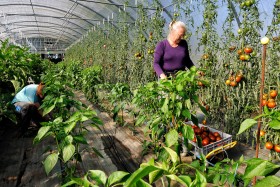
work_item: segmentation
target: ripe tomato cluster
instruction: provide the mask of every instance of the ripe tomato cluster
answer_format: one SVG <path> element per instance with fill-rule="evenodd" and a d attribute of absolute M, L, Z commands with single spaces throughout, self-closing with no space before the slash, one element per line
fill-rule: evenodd
<path fill-rule="evenodd" d="M 247 61 L 251 59 L 249 58 L 256 56 L 256 52 L 254 51 L 253 51 L 252 47 L 246 46 L 248 47 L 246 47 L 243 49 L 239 49 L 237 52 L 238 56 L 239 54 L 239 59 L 242 61 Z"/>
<path fill-rule="evenodd" d="M 242 78 L 243 80 L 243 75 L 240 73 L 238 73 L 234 76 L 233 74 L 229 76 L 229 77 L 226 81 L 225 83 L 226 85 L 234 87 L 237 86 L 238 83 L 241 82 Z"/>
<path fill-rule="evenodd" d="M 214 142 L 222 140 L 222 138 L 220 134 L 221 133 L 215 132 L 211 132 L 209 129 L 209 128 L 202 126 L 201 128 L 197 126 L 193 125 L 192 127 L 196 136 L 200 136 L 202 140 L 202 145 L 205 146 Z M 196 142 L 196 137 L 191 141 Z"/>
<path fill-rule="evenodd" d="M 275 98 L 276 98 L 278 94 L 277 90 L 270 90 L 269 94 L 265 93 L 263 95 L 262 106 L 267 106 L 268 108 L 272 108 L 276 107 L 276 105 Z"/>
<path fill-rule="evenodd" d="M 280 153 L 280 145 L 275 144 L 277 145 L 275 145 L 271 142 L 269 140 L 268 143 L 267 141 L 265 145 L 266 149 L 272 150 L 272 148 L 275 152 Z"/>

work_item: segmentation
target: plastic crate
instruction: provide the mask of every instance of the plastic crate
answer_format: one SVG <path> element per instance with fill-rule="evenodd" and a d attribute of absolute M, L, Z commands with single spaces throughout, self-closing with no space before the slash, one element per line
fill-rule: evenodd
<path fill-rule="evenodd" d="M 222 139 L 220 141 L 214 142 L 205 146 L 201 147 L 203 148 L 198 147 L 197 143 L 193 142 L 194 141 L 190 141 L 188 142 L 194 146 L 194 150 L 191 150 L 195 156 L 200 157 L 200 154 L 208 155 L 210 152 L 224 146 L 224 147 L 220 152 L 224 150 L 228 149 L 231 147 L 225 147 L 225 146 L 226 145 L 232 143 L 232 135 L 228 134 L 210 127 L 208 126 L 202 125 L 204 124 L 200 124 L 197 126 L 202 127 L 207 127 L 210 131 L 214 133 L 214 132 L 218 132 L 221 136 Z M 193 123 L 192 122 L 188 122 L 185 124 L 193 125 Z"/>

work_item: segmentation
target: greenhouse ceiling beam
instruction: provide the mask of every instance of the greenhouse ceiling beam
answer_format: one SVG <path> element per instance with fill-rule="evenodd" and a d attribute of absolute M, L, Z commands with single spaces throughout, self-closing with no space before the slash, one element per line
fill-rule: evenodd
<path fill-rule="evenodd" d="M 70 35 L 64 35 L 64 38 L 68 38 L 71 39 L 72 42 L 78 39 L 78 38 L 80 38 L 75 35 L 68 34 Z M 34 33 L 35 33 L 34 30 L 35 29 L 30 29 L 32 30 L 23 30 L 22 33 L 26 36 L 28 37 L 28 35 L 30 31 Z M 57 32 L 53 33 L 55 31 L 60 31 L 60 30 L 52 28 L 50 28 L 50 30 L 54 30 L 52 32 L 55 37 L 56 34 L 59 34 L 59 32 Z M 43 33 L 43 31 L 46 32 L 51 32 L 51 31 L 47 30 L 42 30 Z"/>
<path fill-rule="evenodd" d="M 44 34 L 45 35 L 49 37 L 57 39 L 58 38 L 54 37 L 53 33 L 49 31 L 44 30 L 46 31 L 41 31 L 41 34 L 43 34 L 43 37 L 41 38 L 45 38 Z M 35 33 L 37 37 L 40 37 L 38 33 L 36 32 L 29 32 L 28 30 L 28 36 L 24 36 L 24 38 L 31 38 L 31 35 L 35 35 Z M 68 43 L 72 43 L 73 42 L 73 38 L 71 38 L 67 36 L 68 37 L 66 37 L 62 39 L 70 42 Z M 5 35 L 6 38 L 11 36 L 12 35 L 17 34 L 15 33 L 9 33 Z M 33 31 L 35 30 L 31 30 L 29 31 Z M 23 33 L 24 35 L 26 34 L 24 33 Z"/>
<path fill-rule="evenodd" d="M 24 26 L 28 27 L 30 25 L 24 24 L 17 24 L 20 23 L 33 23 L 36 21 L 18 21 L 14 22 L 9 22 L 16 25 L 17 26 Z M 82 35 L 84 34 L 76 30 L 80 28 L 66 27 L 67 29 L 77 33 L 80 35 Z M 61 25 L 56 23 L 44 21 L 39 21 L 39 23 L 42 23 L 54 25 L 53 27 L 56 26 L 61 26 Z"/>
<path fill-rule="evenodd" d="M 84 5 L 78 2 L 76 1 L 78 0 L 73 1 L 75 0 L 70 0 L 68 1 L 75 2 L 79 5 L 85 8 L 86 9 L 87 9 L 92 12 L 93 12 L 97 15 L 103 19 L 107 20 L 109 18 L 107 18 L 95 10 Z M 118 28 L 116 24 L 113 24 L 113 21 L 112 24 L 112 25 L 117 28 Z M 93 23 L 92 25 L 94 25 Z"/>
<path fill-rule="evenodd" d="M 37 5 L 33 4 L 34 7 L 44 8 L 54 10 L 56 10 L 60 12 L 67 13 L 67 11 L 63 9 L 58 8 L 44 5 Z M 0 4 L 0 8 L 2 6 L 8 6 L 6 5 L 10 6 L 12 5 L 19 6 L 30 6 L 30 4 L 24 4 L 17 3 L 13 4 Z M 76 14 L 72 13 L 71 15 L 76 16 L 78 19 L 79 17 L 81 21 L 82 20 L 93 26 L 94 24 L 93 25 L 90 21 L 84 20 L 83 19 L 83 18 Z M 34 17 L 34 14 L 33 15 Z"/>
<path fill-rule="evenodd" d="M 53 44 L 56 40 L 56 38 L 52 38 L 52 36 L 48 36 L 47 38 L 40 38 L 41 39 L 40 41 L 33 41 L 39 39 L 39 38 L 27 38 L 28 42 L 32 43 L 30 42 L 34 43 L 32 42 L 39 43 L 37 42 L 42 43 L 45 45 L 51 45 L 45 42 L 49 42 L 45 40 L 53 39 Z M 62 45 L 63 45 L 67 46 L 71 44 L 71 41 L 66 39 L 67 40 L 62 40 L 60 41 Z M 24 38 L 20 39 L 16 39 L 15 41 L 25 41 L 26 39 Z M 37 34 L 38 33 L 34 33 L 35 36 L 36 34 L 36 37 L 37 37 Z"/>
<path fill-rule="evenodd" d="M 112 5 L 113 3 L 115 7 L 116 6 L 119 10 L 121 6 L 124 7 L 124 5 L 116 5 L 115 2 L 111 1 L 113 0 L 108 0 Z M 133 24 L 136 20 L 132 15 L 128 14 L 128 15 L 133 22 Z M 123 11 L 125 11 L 124 8 Z"/>
<path fill-rule="evenodd" d="M 117 4 L 114 2 L 109 0 L 107 0 L 111 3 L 98 1 L 90 0 L 78 0 L 76 1 L 86 2 L 90 2 L 98 4 L 110 5 L 119 7 L 123 7 L 124 5 L 122 4 Z M 125 5 L 127 7 L 132 8 L 137 8 L 135 9 L 139 8 L 137 6 Z M 155 8 L 143 7 L 145 9 L 152 10 L 156 10 Z"/>
<path fill-rule="evenodd" d="M 43 17 L 43 18 L 45 17 L 59 19 L 64 20 L 65 18 L 65 17 L 54 16 L 46 15 L 36 14 L 37 17 Z M 8 16 L 35 16 L 32 14 L 5 14 Z M 98 22 L 102 22 L 104 20 L 97 19 L 87 18 L 83 18 L 81 19 L 86 20 Z M 120 23 L 135 23 L 130 21 L 125 22 L 123 21 L 119 21 L 109 20 L 109 22 Z M 88 29 L 85 29 L 79 25 L 77 24 L 74 23 L 76 22 L 70 22 L 70 23 L 74 24 L 82 29 L 86 31 Z M 67 19 L 71 20 L 80 19 L 82 18 L 77 18 L 71 17 L 73 18 L 67 18 Z M 40 20 L 39 22 L 41 22 Z"/>
<path fill-rule="evenodd" d="M 45 17 L 50 18 L 59 19 L 64 21 L 65 17 L 58 17 L 47 15 L 36 14 L 35 16 L 37 17 L 43 17 L 43 18 Z M 34 16 L 33 14 L 4 14 L 7 16 L 22 16 L 20 17 L 29 16 Z M 72 24 L 80 28 L 80 30 L 82 30 L 86 31 L 88 30 L 82 27 L 82 26 L 77 24 L 74 22 L 69 22 Z M 80 18 L 69 18 L 72 19 L 82 19 Z M 14 22 L 9 22 L 12 23 L 16 23 Z M 88 19 L 84 19 L 82 20 L 86 20 Z M 53 22 L 49 22 L 47 23 L 51 23 Z M 59 24 L 58 24 L 58 25 L 62 26 Z M 38 21 L 41 22 L 43 21 Z M 90 20 L 89 18 L 88 20 Z M 20 22 L 19 20 L 18 22 Z"/>
<path fill-rule="evenodd" d="M 15 28 L 10 29 L 11 31 L 13 30 L 20 29 L 21 32 L 25 34 L 24 32 L 25 32 L 24 28 L 28 29 L 32 28 L 36 28 L 38 26 L 34 25 L 28 25 L 28 27 L 27 27 L 23 25 L 24 26 L 20 26 Z M 52 29 L 54 30 L 59 31 L 61 30 L 56 27 L 42 26 L 39 25 L 38 27 L 41 28 L 47 28 Z M 79 38 L 79 36 L 77 35 L 73 35 L 72 33 L 66 32 L 65 33 L 75 37 L 75 40 Z M 22 28 L 23 30 L 21 30 Z M 38 34 L 40 34 L 39 32 Z"/>
<path fill-rule="evenodd" d="M 32 0 L 30 0 L 31 7 L 34 15 L 35 15 L 35 13 L 33 5 Z M 39 34 L 40 32 L 38 25 L 36 16 L 34 16 L 37 26 L 38 32 Z"/>

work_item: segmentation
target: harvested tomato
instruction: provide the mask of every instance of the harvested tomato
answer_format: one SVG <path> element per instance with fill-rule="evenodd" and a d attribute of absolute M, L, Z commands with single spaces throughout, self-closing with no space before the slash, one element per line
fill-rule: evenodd
<path fill-rule="evenodd" d="M 273 146 L 272 142 L 266 142 L 265 146 L 267 150 L 268 149 L 271 150 L 272 149 L 274 145 Z"/>
<path fill-rule="evenodd" d="M 217 132 L 215 132 L 212 134 L 216 137 L 220 136 L 221 135 Z"/>
<path fill-rule="evenodd" d="M 216 136 L 216 141 L 218 141 L 222 140 L 222 139 L 219 135 L 217 138 Z"/>
<path fill-rule="evenodd" d="M 191 141 L 196 142 L 196 137 L 193 137 L 195 138 Z"/>
<path fill-rule="evenodd" d="M 194 129 L 194 133 L 197 134 L 201 134 L 201 129 L 199 127 L 195 127 Z"/>
<path fill-rule="evenodd" d="M 216 142 L 216 137 L 215 136 L 210 134 L 209 137 L 210 140 L 214 142 L 215 140 Z"/>
<path fill-rule="evenodd" d="M 280 145 L 274 145 L 274 150 L 278 153 L 280 153 Z"/>
<path fill-rule="evenodd" d="M 202 140 L 202 145 L 205 146 L 209 144 L 210 142 L 209 138 L 207 137 Z"/>
<path fill-rule="evenodd" d="M 244 52 L 248 54 L 252 53 L 253 51 L 254 50 L 250 47 L 245 47 Z"/>
<path fill-rule="evenodd" d="M 275 98 L 277 95 L 278 94 L 276 90 L 271 90 L 270 92 L 270 96 L 271 98 Z"/>
<path fill-rule="evenodd" d="M 264 130 L 260 130 L 260 135 L 261 137 L 265 135 L 265 131 Z"/>

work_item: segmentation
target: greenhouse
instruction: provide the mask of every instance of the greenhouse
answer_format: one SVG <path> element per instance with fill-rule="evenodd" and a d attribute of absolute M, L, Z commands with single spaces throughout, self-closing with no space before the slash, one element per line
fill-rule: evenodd
<path fill-rule="evenodd" d="M 280 187 L 280 102 L 278 94 L 280 90 L 280 0 L 130 0 L 0 0 L 0 9 L 0 186 L 5 187 L 38 186 L 48 187 L 52 186 L 141 187 L 244 187 L 249 186 L 264 187 Z"/>

